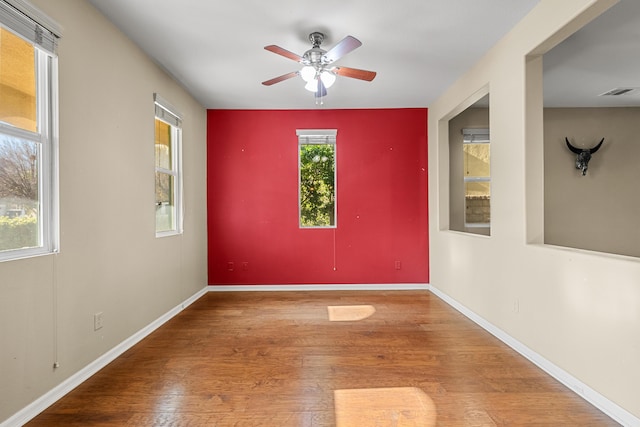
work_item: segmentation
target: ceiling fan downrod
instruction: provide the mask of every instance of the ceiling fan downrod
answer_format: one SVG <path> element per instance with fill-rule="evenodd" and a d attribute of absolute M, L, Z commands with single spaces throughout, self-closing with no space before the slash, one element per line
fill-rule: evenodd
<path fill-rule="evenodd" d="M 309 40 L 312 44 L 313 46 L 311 47 L 315 48 L 319 48 L 322 43 L 323 42 L 325 37 L 323 33 L 319 32 L 312 32 L 309 36 Z"/>

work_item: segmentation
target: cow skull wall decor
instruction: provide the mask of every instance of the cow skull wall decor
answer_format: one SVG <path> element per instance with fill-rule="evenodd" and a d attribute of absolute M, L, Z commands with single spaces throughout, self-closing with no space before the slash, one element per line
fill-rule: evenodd
<path fill-rule="evenodd" d="M 582 176 L 585 176 L 588 168 L 588 164 L 591 158 L 591 155 L 595 153 L 602 145 L 604 141 L 604 137 L 595 147 L 588 149 L 583 149 L 575 147 L 570 143 L 566 136 L 565 139 L 567 146 L 573 153 L 577 154 L 576 161 L 576 169 L 580 169 L 582 172 Z"/>

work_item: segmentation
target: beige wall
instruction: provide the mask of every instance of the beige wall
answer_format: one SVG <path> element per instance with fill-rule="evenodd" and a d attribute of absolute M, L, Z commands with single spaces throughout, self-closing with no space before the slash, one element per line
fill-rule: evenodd
<path fill-rule="evenodd" d="M 0 423 L 121 342 L 206 286 L 206 110 L 151 61 L 85 0 L 46 1 L 34 0 L 34 4 L 65 28 L 59 51 L 60 135 L 60 208 L 61 254 L 0 263 Z M 154 92 L 158 92 L 184 113 L 183 150 L 185 215 L 184 235 L 155 239 L 154 176 Z M 97 312 L 104 312 L 104 328 L 94 333 L 92 315 Z M 60 368 L 53 370 L 54 361 L 60 362 Z"/>
<path fill-rule="evenodd" d="M 544 193 L 545 243 L 617 254 L 640 257 L 640 195 L 637 190 L 640 179 L 640 148 L 638 126 L 640 122 L 640 108 L 552 108 L 544 110 Z M 575 155 L 566 148 L 565 137 L 575 146 L 582 148 L 594 147 L 604 136 L 605 141 L 597 153 L 593 154 L 586 176 L 582 176 L 580 171 L 575 168 Z"/>
<path fill-rule="evenodd" d="M 636 417 L 640 417 L 640 401 L 637 390 L 640 380 L 638 332 L 640 328 L 640 264 L 638 259 L 543 245 L 544 224 L 542 62 L 537 55 L 542 54 L 614 3 L 609 0 L 541 0 L 528 16 L 436 101 L 429 109 L 430 282 L 433 287 L 454 299 Z M 487 85 L 490 89 L 491 103 L 490 127 L 491 131 L 492 204 L 491 237 L 449 231 L 449 198 L 448 120 L 478 99 L 474 94 Z M 594 160 L 592 179 L 601 176 L 614 147 L 614 143 Z M 570 163 L 562 166 L 572 172 Z"/>

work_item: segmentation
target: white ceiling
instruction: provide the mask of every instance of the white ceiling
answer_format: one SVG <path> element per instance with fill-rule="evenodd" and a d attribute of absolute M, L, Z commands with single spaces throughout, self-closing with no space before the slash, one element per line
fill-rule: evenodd
<path fill-rule="evenodd" d="M 617 107 L 640 106 L 640 0 L 622 0 L 543 56 L 545 107 Z M 637 88 L 624 95 L 612 97 L 600 95 L 614 88 Z"/>
<path fill-rule="evenodd" d="M 364 44 L 338 61 L 337 65 L 375 71 L 379 74 L 371 83 L 340 76 L 324 100 L 324 108 L 402 108 L 427 107 L 448 87 L 533 8 L 540 0 L 326 0 L 317 3 L 297 0 L 181 0 L 89 0 L 151 57 L 179 81 L 206 108 L 231 109 L 316 109 L 313 94 L 303 89 L 304 82 L 298 77 L 267 87 L 260 82 L 301 68 L 296 62 L 264 50 L 264 46 L 274 44 L 300 55 L 311 47 L 307 36 L 314 31 L 321 31 L 327 36 L 322 46 L 326 51 L 348 34 L 357 38 Z"/>

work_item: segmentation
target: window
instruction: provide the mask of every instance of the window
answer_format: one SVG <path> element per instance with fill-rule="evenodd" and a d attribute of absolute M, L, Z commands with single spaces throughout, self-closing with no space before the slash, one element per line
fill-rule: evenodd
<path fill-rule="evenodd" d="M 304 228 L 336 227 L 336 138 L 337 130 L 298 130 L 299 160 L 299 227 Z"/>
<path fill-rule="evenodd" d="M 448 120 L 449 167 L 448 210 L 448 230 L 487 236 L 491 236 L 490 211 L 490 145 L 489 141 L 490 131 L 490 98 L 488 86 L 480 89 L 451 112 L 451 116 Z M 441 210 L 445 204 L 441 204 Z"/>
<path fill-rule="evenodd" d="M 57 40 L 61 34 L 58 26 L 39 11 L 22 0 L 12 0 L 10 4 L 3 0 L 0 3 L 0 260 L 7 260 L 55 252 L 58 247 L 57 176 L 57 60 L 56 52 Z"/>
<path fill-rule="evenodd" d="M 157 237 L 168 235 L 178 234 L 182 232 L 182 200 L 181 165 L 181 131 L 182 117 L 173 106 L 156 94 L 154 94 L 155 106 L 155 199 L 156 234 Z"/>
<path fill-rule="evenodd" d="M 465 228 L 490 227 L 490 150 L 489 129 L 463 129 L 463 147 L 465 202 Z"/>

